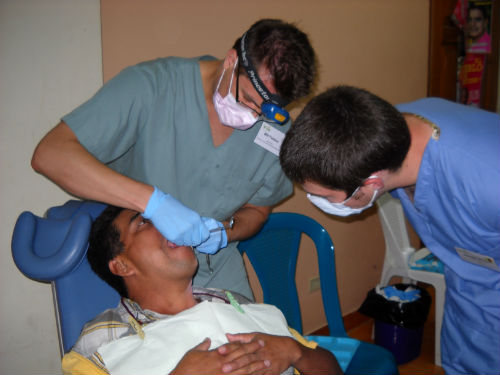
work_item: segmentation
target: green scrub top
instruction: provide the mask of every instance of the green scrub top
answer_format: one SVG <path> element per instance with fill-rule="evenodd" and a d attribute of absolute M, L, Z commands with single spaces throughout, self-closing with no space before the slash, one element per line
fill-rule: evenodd
<path fill-rule="evenodd" d="M 235 130 L 225 143 L 215 148 L 213 144 L 198 61 L 213 57 L 187 58 L 168 57 L 146 62 L 127 68 L 107 83 L 88 101 L 61 119 L 74 131 L 83 146 L 98 159 L 113 169 L 136 180 L 157 186 L 203 216 L 223 220 L 229 217 L 244 204 L 249 203 L 259 206 L 268 206 L 276 204 L 292 193 L 292 185 L 280 168 L 278 156 L 257 145 L 254 140 L 261 126 L 261 122 L 246 131 Z M 252 298 L 241 256 L 236 248 L 237 242 L 232 244 L 210 257 L 212 273 L 208 268 L 205 254 L 197 253 L 200 265 L 193 284 L 202 286 L 230 289 Z M 286 133 L 290 123 L 283 125 L 271 125 Z"/>

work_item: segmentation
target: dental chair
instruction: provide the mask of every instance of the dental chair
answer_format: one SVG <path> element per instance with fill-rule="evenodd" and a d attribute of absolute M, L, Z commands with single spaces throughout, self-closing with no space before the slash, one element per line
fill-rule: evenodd
<path fill-rule="evenodd" d="M 103 210 L 107 206 L 99 203 L 86 201 L 70 200 L 66 204 L 49 209 L 45 217 L 40 217 L 26 211 L 19 216 L 15 225 L 12 240 L 12 252 L 15 263 L 21 272 L 26 276 L 37 281 L 50 282 L 52 286 L 61 356 L 69 351 L 78 338 L 85 323 L 107 308 L 116 307 L 119 301 L 119 294 L 98 277 L 91 269 L 87 261 L 86 254 L 89 234 L 92 222 Z"/>
<path fill-rule="evenodd" d="M 44 218 L 24 211 L 16 222 L 12 239 L 12 252 L 15 263 L 22 273 L 33 280 L 52 283 L 60 346 L 61 356 L 70 351 L 79 336 L 84 324 L 106 309 L 116 307 L 120 297 L 117 292 L 100 279 L 91 269 L 86 258 L 86 254 L 91 224 L 106 206 L 100 203 L 86 201 L 70 200 L 63 205 L 49 209 Z M 241 242 L 239 248 L 247 253 L 263 286 L 265 302 L 274 304 L 282 309 L 291 327 L 302 333 L 302 328 L 297 293 L 294 285 L 296 261 L 301 232 L 311 236 L 317 245 L 320 265 L 320 281 L 323 294 L 323 301 L 331 336 L 307 336 L 336 355 L 342 368 L 349 374 L 398 374 L 395 360 L 391 353 L 383 348 L 347 337 L 341 316 L 336 283 L 333 245 L 326 231 L 315 221 L 305 216 L 297 214 L 273 213 L 260 232 L 251 239 Z"/>
<path fill-rule="evenodd" d="M 387 193 L 380 197 L 377 201 L 379 217 L 381 222 L 386 245 L 386 249 L 384 262 L 380 285 L 384 286 L 388 285 L 392 277 L 399 276 L 403 278 L 403 282 L 415 284 L 421 282 L 432 285 L 435 290 L 435 354 L 434 361 L 436 365 L 441 366 L 441 354 L 440 337 L 444 307 L 446 286 L 444 276 L 442 272 L 442 263 L 436 258 L 429 262 L 423 262 L 421 261 L 429 257 L 429 252 L 426 247 L 418 250 L 411 246 L 406 226 L 405 216 L 400 202 Z"/>
<path fill-rule="evenodd" d="M 302 214 L 280 212 L 271 214 L 262 228 L 255 236 L 239 243 L 238 247 L 241 253 L 245 252 L 256 273 L 262 288 L 264 302 L 276 306 L 281 309 L 287 320 L 288 325 L 302 334 L 302 323 L 299 302 L 295 280 L 297 260 L 301 238 L 304 234 L 312 239 L 315 245 L 318 259 L 323 306 L 327 320 L 330 336 L 305 336 L 309 339 L 316 341 L 321 346 L 333 352 L 336 356 L 341 367 L 346 374 L 398 374 L 396 362 L 392 353 L 382 347 L 348 337 L 344 327 L 338 296 L 334 252 L 334 246 L 328 233 L 318 222 Z"/>

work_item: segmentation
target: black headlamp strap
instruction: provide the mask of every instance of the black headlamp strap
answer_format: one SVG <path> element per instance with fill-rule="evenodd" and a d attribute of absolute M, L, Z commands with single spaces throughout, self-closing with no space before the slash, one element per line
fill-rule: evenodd
<path fill-rule="evenodd" d="M 270 93 L 266 86 L 261 80 L 258 75 L 256 70 L 250 60 L 249 56 L 247 56 L 247 42 L 246 38 L 247 34 L 246 32 L 241 38 L 239 52 L 241 62 L 252 84 L 261 97 L 264 99 L 264 102 L 271 102 L 281 107 L 284 107 L 289 103 L 279 96 L 275 94 Z"/>

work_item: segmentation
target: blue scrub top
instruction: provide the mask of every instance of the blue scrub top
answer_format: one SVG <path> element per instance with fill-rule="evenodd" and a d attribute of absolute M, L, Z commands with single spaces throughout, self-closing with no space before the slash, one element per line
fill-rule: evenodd
<path fill-rule="evenodd" d="M 441 343 L 443 368 L 450 374 L 500 374 L 500 271 L 465 260 L 458 254 L 463 248 L 477 258 L 490 259 L 498 266 L 500 262 L 500 120 L 497 114 L 436 98 L 429 98 L 396 106 L 400 112 L 421 115 L 441 129 L 439 140 L 430 139 L 425 149 L 416 184 L 413 203 L 403 189 L 397 189 L 391 194 L 401 200 L 406 215 L 423 242 L 443 262 L 447 289 Z"/>

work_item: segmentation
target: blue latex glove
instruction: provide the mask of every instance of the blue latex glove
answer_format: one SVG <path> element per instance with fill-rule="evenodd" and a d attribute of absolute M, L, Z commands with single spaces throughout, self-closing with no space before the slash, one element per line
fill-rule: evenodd
<path fill-rule="evenodd" d="M 188 208 L 170 195 L 166 194 L 156 187 L 152 195 L 143 214 L 144 218 L 149 219 L 165 238 L 179 246 L 196 246 L 208 239 L 210 235 L 209 231 L 198 213 Z"/>
<path fill-rule="evenodd" d="M 221 230 L 210 232 L 210 236 L 207 240 L 195 248 L 200 252 L 208 254 L 214 254 L 221 249 L 227 247 L 227 232 L 222 223 L 212 218 L 206 217 L 202 217 L 202 220 L 207 228 L 210 230 L 221 228 Z"/>

